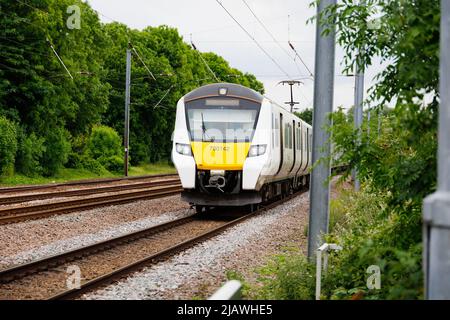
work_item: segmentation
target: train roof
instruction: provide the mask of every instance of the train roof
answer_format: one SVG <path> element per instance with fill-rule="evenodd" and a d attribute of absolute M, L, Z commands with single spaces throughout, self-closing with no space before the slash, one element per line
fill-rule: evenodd
<path fill-rule="evenodd" d="M 294 114 L 287 110 L 282 106 L 271 99 L 250 88 L 238 84 L 230 83 L 215 83 L 213 84 L 208 84 L 193 90 L 184 96 L 184 102 L 188 102 L 199 99 L 210 97 L 225 97 L 240 98 L 245 99 L 259 103 L 262 103 L 264 99 L 266 99 L 283 109 L 287 112 L 292 114 L 307 125 L 307 126 L 312 127 L 304 121 L 299 118 Z M 222 89 L 226 89 L 226 94 L 221 94 L 220 91 Z"/>
<path fill-rule="evenodd" d="M 254 90 L 244 86 L 236 84 L 230 83 L 216 83 L 214 84 L 209 84 L 198 88 L 185 95 L 184 100 L 186 102 L 208 97 L 217 97 L 221 96 L 226 97 L 240 98 L 262 103 L 264 96 Z"/>

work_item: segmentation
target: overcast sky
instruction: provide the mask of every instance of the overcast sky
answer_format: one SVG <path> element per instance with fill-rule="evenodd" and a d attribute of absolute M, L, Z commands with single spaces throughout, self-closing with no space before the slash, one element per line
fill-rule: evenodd
<path fill-rule="evenodd" d="M 113 20 L 126 24 L 131 28 L 142 29 L 148 26 L 166 25 L 177 28 L 186 42 L 190 42 L 190 33 L 194 43 L 201 52 L 212 51 L 224 57 L 234 67 L 253 74 L 264 83 L 266 95 L 279 103 L 289 101 L 289 87 L 276 84 L 282 80 L 288 80 L 282 69 L 293 78 L 302 78 L 309 74 L 298 58 L 294 62 L 294 54 L 287 44 L 291 41 L 310 70 L 314 71 L 315 33 L 315 24 L 307 24 L 307 19 L 315 15 L 315 8 L 308 7 L 311 0 L 245 0 L 250 7 L 276 39 L 278 43 L 264 30 L 242 0 L 220 0 L 242 26 L 255 38 L 280 66 L 282 70 L 260 49 L 215 0 L 192 0 L 188 1 L 174 0 L 89 0 L 90 5 L 100 13 L 101 20 L 106 23 Z M 334 106 L 350 107 L 353 103 L 354 89 L 354 78 L 341 76 L 342 49 L 336 48 L 336 69 Z M 294 94 L 295 100 L 300 101 L 300 110 L 313 104 L 313 82 L 306 79 L 301 87 L 296 87 Z M 380 67 L 373 67 L 367 70 L 365 81 L 367 90 L 375 74 L 380 71 Z"/>

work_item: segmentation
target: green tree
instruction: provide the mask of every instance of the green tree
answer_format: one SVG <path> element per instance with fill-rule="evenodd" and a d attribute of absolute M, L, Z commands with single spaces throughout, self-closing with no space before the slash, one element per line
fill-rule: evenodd
<path fill-rule="evenodd" d="M 98 159 L 102 157 L 120 156 L 122 152 L 121 147 L 121 139 L 115 130 L 109 127 L 103 125 L 99 125 L 94 127 L 88 141 L 87 148 L 87 153 L 94 159 Z"/>
<path fill-rule="evenodd" d="M 44 143 L 45 151 L 42 157 L 42 161 L 44 165 L 44 172 L 43 172 L 45 176 L 51 176 L 56 174 L 67 163 L 69 154 L 71 150 L 71 146 L 68 137 L 68 132 L 61 128 L 52 128 L 46 138 Z"/>
<path fill-rule="evenodd" d="M 332 293 L 339 288 L 346 292 L 361 285 L 355 278 L 351 266 L 362 266 L 368 263 L 380 263 L 383 267 L 383 273 L 389 276 L 383 291 L 379 293 L 378 298 L 403 298 L 420 297 L 422 292 L 421 261 L 421 220 L 422 199 L 436 188 L 437 123 L 439 48 L 439 1 L 367 0 L 365 6 L 360 6 L 350 1 L 344 1 L 328 9 L 337 25 L 337 40 L 344 49 L 344 73 L 353 71 L 356 63 L 362 68 L 368 67 L 377 56 L 387 65 L 377 76 L 375 85 L 371 89 L 367 101 L 379 109 L 394 101 L 394 109 L 383 112 L 380 136 L 374 129 L 372 120 L 370 134 L 367 133 L 367 121 L 363 126 L 361 143 L 357 143 L 357 134 L 352 125 L 351 117 L 340 112 L 334 114 L 332 132 L 335 154 L 352 167 L 358 169 L 360 179 L 364 182 L 368 194 L 383 194 L 384 200 L 375 210 L 377 217 L 375 224 L 362 223 L 361 235 L 357 238 L 348 233 L 342 240 L 355 245 L 340 259 L 340 270 L 350 270 L 340 274 L 334 274 L 335 280 L 331 280 L 329 289 Z M 377 12 L 379 28 L 373 28 L 370 19 Z M 355 59 L 358 52 L 362 54 L 360 59 Z"/>
<path fill-rule="evenodd" d="M 131 29 L 119 23 L 102 24 L 97 14 L 88 4 L 78 0 L 40 0 L 12 1 L 0 0 L 0 22 L 2 26 L 0 38 L 0 114 L 17 123 L 21 134 L 20 160 L 17 164 L 19 171 L 31 174 L 42 172 L 48 175 L 57 171 L 66 161 L 63 153 L 57 163 L 50 157 L 46 156 L 51 145 L 66 151 L 67 142 L 76 142 L 70 158 L 70 166 L 76 166 L 85 147 L 82 142 L 96 124 L 104 124 L 119 132 L 123 131 L 125 76 L 125 53 L 130 41 L 155 76 L 155 81 L 134 54 L 132 67 L 130 152 L 133 163 L 170 160 L 171 138 L 175 117 L 175 107 L 178 100 L 192 89 L 214 81 L 198 53 L 185 43 L 176 30 L 167 26 L 149 27 L 141 31 Z M 264 87 L 255 77 L 232 68 L 223 58 L 211 53 L 202 54 L 216 73 L 225 75 L 223 80 L 243 84 L 262 92 Z M 81 29 L 67 29 L 66 22 L 70 15 L 66 11 L 71 4 L 81 7 Z M 70 77 L 51 48 L 52 45 L 70 72 Z M 38 143 L 39 147 L 34 153 L 27 149 L 31 143 Z"/>
<path fill-rule="evenodd" d="M 296 115 L 301 119 L 311 125 L 312 125 L 313 115 L 313 109 L 311 108 L 306 108 L 306 109 L 300 112 L 295 112 Z"/>
<path fill-rule="evenodd" d="M 16 154 L 17 148 L 17 137 L 15 125 L 4 117 L 0 116 L 0 175 L 10 175 L 13 173 Z"/>
<path fill-rule="evenodd" d="M 46 150 L 44 145 L 45 139 L 41 137 L 37 137 L 33 132 L 28 136 L 22 135 L 19 145 L 19 148 L 17 158 L 17 164 L 16 166 L 18 171 L 28 176 L 34 176 L 43 174 L 44 170 L 42 166 L 43 160 L 43 156 Z"/>

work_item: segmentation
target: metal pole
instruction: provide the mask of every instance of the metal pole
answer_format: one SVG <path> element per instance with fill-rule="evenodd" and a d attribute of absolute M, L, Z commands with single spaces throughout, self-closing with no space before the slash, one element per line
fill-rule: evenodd
<path fill-rule="evenodd" d="M 330 115 L 333 110 L 334 78 L 335 70 L 335 25 L 323 25 L 317 20 L 316 33 L 315 68 L 314 91 L 313 137 L 312 162 L 314 166 L 311 175 L 310 200 L 309 226 L 308 239 L 308 256 L 311 261 L 321 243 L 321 234 L 328 232 L 329 209 L 329 190 L 330 164 L 329 158 L 330 154 L 329 134 L 325 128 L 331 125 Z M 336 0 L 321 0 L 317 6 L 319 18 L 326 8 L 331 5 L 336 5 Z M 324 29 L 329 29 L 330 33 L 324 34 Z M 324 160 L 319 163 L 315 163 L 320 159 Z"/>
<path fill-rule="evenodd" d="M 364 73 L 361 69 L 359 65 L 360 57 L 359 53 L 356 61 L 355 80 L 355 93 L 354 100 L 355 98 L 354 107 L 354 126 L 358 131 L 357 142 L 358 146 L 361 142 L 361 128 L 363 120 L 363 104 L 364 82 Z M 354 174 L 354 185 L 355 191 L 360 191 L 360 182 L 358 178 L 358 172 L 355 167 L 353 174 Z"/>
<path fill-rule="evenodd" d="M 446 0 L 441 0 L 441 21 L 440 44 L 440 95 L 438 141 L 438 179 L 437 191 L 424 199 L 424 225 L 423 230 L 424 252 L 425 295 L 427 299 L 450 299 L 450 281 L 449 281 L 450 269 L 450 158 L 450 90 L 448 90 L 450 83 L 450 34 L 450 1 Z"/>
<path fill-rule="evenodd" d="M 288 84 L 290 87 L 290 98 L 291 96 L 290 102 L 285 102 L 285 104 L 289 104 L 291 108 L 290 107 L 290 111 L 292 114 L 295 105 L 300 103 L 293 100 L 293 85 L 296 84 L 300 86 L 301 83 L 302 85 L 302 82 L 297 80 L 286 80 L 284 81 L 280 81 L 279 84 Z"/>
<path fill-rule="evenodd" d="M 361 141 L 362 128 L 361 128 L 363 121 L 363 108 L 364 86 L 364 71 L 361 65 L 362 63 L 361 59 L 363 52 L 361 48 L 356 58 L 355 77 L 355 84 L 354 107 L 354 126 L 358 131 L 356 144 L 360 145 Z M 353 171 L 354 187 L 356 192 L 360 190 L 360 182 L 358 178 L 358 172 L 356 168 Z M 365 0 L 360 0 L 360 6 L 365 6 Z"/>
<path fill-rule="evenodd" d="M 293 112 L 293 108 L 295 104 L 294 105 L 293 96 L 293 83 L 291 83 L 290 86 L 290 94 L 291 98 L 290 103 L 291 108 L 290 110 L 291 114 Z"/>
<path fill-rule="evenodd" d="M 130 112 L 130 96 L 131 74 L 131 48 L 129 43 L 126 55 L 126 80 L 125 103 L 125 114 L 124 137 L 124 152 L 125 150 L 124 159 L 124 176 L 128 176 L 128 169 L 129 147 L 129 126 L 130 118 L 129 120 Z"/>

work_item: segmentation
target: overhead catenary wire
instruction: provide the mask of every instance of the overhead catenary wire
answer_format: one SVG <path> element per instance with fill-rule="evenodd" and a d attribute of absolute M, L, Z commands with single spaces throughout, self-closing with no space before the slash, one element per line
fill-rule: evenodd
<path fill-rule="evenodd" d="M 152 78 L 156 81 L 156 79 L 155 77 L 146 64 L 143 60 L 134 46 L 130 43 L 129 42 L 130 47 L 135 54 L 143 65 L 144 67 Z"/>
<path fill-rule="evenodd" d="M 163 96 L 157 103 L 153 108 L 153 109 L 157 109 L 158 107 L 165 98 L 173 88 L 174 86 L 173 84 L 165 93 Z"/>
<path fill-rule="evenodd" d="M 279 70 L 289 78 L 291 78 L 290 76 L 280 65 L 261 45 L 242 25 L 226 8 L 222 3 L 221 1 L 217 0 L 216 1 L 224 10 L 238 25 L 253 41 L 264 54 L 276 65 Z"/>
<path fill-rule="evenodd" d="M 213 76 L 216 81 L 219 82 L 220 82 L 220 80 L 215 73 L 210 67 L 209 65 L 203 57 L 201 53 L 197 48 L 193 42 L 191 37 L 191 43 L 192 47 L 196 53 L 197 53 L 201 60 L 208 70 Z"/>
<path fill-rule="evenodd" d="M 314 77 L 313 73 L 309 68 L 301 57 L 299 53 L 298 53 L 296 49 L 290 41 L 288 41 L 288 43 L 290 47 L 294 52 L 296 56 L 300 59 L 301 62 L 305 67 L 308 71 L 311 77 Z"/>
<path fill-rule="evenodd" d="M 17 2 L 28 7 L 41 12 L 47 15 L 49 14 L 48 12 L 33 6 L 33 5 L 30 4 L 24 1 L 18 0 L 15 1 Z"/>
<path fill-rule="evenodd" d="M 249 5 L 246 0 L 242 0 L 242 1 L 252 14 L 257 21 L 266 32 L 272 39 L 289 58 L 293 60 L 299 72 L 301 73 L 301 72 L 297 64 L 297 63 L 296 59 L 292 57 L 289 53 L 281 44 L 272 33 L 266 26 L 262 21 L 256 14 L 252 8 Z M 290 41 L 289 39 L 288 42 Z"/>
<path fill-rule="evenodd" d="M 66 71 L 69 75 L 72 80 L 74 79 L 72 75 L 67 67 L 59 55 L 56 51 L 53 45 L 48 38 L 47 41 L 54 54 L 55 54 L 59 61 L 62 65 Z"/>

